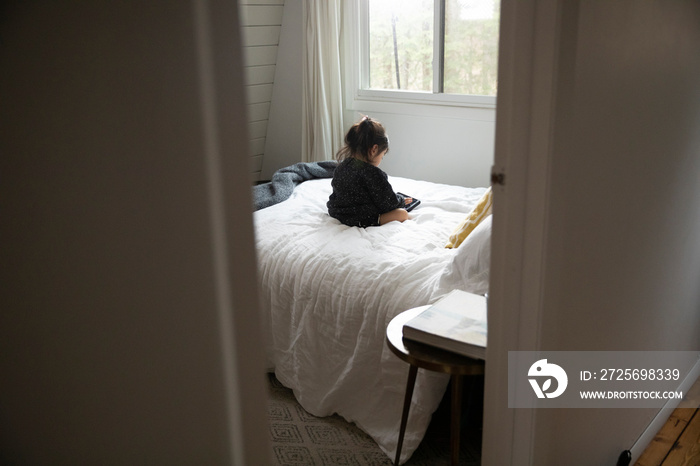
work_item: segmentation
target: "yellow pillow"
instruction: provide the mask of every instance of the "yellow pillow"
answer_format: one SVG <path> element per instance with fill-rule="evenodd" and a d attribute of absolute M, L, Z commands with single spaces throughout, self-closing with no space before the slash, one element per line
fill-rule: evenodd
<path fill-rule="evenodd" d="M 492 206 L 493 200 L 491 187 L 489 187 L 478 202 L 474 208 L 462 222 L 457 227 L 450 236 L 445 248 L 457 248 L 477 226 L 487 217 L 492 214 Z"/>

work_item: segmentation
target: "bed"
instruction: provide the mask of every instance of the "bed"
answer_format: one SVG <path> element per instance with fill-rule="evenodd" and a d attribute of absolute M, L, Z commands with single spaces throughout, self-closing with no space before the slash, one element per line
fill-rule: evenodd
<path fill-rule="evenodd" d="M 409 221 L 364 229 L 345 226 L 327 214 L 326 203 L 332 190 L 329 178 L 306 181 L 297 186 L 288 199 L 254 213 L 268 364 L 282 384 L 292 389 L 301 406 L 315 416 L 328 416 L 336 413 L 368 433 L 391 459 L 395 454 L 408 366 L 390 352 L 385 343 L 385 328 L 393 317 L 408 309 L 432 303 L 455 288 L 480 294 L 488 292 L 491 217 L 482 220 L 457 249 L 446 249 L 445 245 L 451 233 L 482 197 L 487 188 L 467 188 L 389 176 L 393 189 L 421 199 L 421 205 L 412 212 Z M 423 438 L 433 412 L 437 409 L 449 379 L 443 374 L 419 371 L 402 451 L 402 461 L 407 460 Z"/>

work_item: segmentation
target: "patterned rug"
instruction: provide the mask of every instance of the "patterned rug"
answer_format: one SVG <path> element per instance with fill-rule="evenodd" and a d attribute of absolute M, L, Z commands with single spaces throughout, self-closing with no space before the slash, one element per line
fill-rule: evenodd
<path fill-rule="evenodd" d="M 269 374 L 269 392 L 268 415 L 270 423 L 270 438 L 273 450 L 274 464 L 281 465 L 329 466 L 334 465 L 370 466 L 391 465 L 392 461 L 384 454 L 370 437 L 354 425 L 336 415 L 320 418 L 307 413 L 297 402 L 291 390 L 283 386 L 273 374 Z M 434 415 L 423 442 L 405 465 L 410 466 L 429 466 L 450 464 L 449 402 L 444 400 Z M 469 388 L 476 396 L 464 398 L 467 412 L 462 412 L 462 438 L 460 444 L 460 465 L 476 466 L 480 465 L 481 423 L 481 405 L 473 399 L 481 399 L 478 380 Z"/>

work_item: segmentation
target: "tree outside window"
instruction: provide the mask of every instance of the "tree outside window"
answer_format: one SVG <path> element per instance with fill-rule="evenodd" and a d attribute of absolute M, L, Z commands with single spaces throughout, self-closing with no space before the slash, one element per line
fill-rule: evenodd
<path fill-rule="evenodd" d="M 489 96 L 495 96 L 497 88 L 497 65 L 500 4 L 499 0 L 369 0 L 369 88 L 374 89 Z M 435 75 L 443 77 L 438 80 L 437 89 Z M 441 69 L 441 57 L 444 65 Z"/>

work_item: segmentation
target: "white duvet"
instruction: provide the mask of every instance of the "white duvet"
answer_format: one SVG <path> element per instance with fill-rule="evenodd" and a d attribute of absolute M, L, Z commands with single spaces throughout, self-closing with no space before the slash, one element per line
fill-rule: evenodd
<path fill-rule="evenodd" d="M 484 221 L 458 249 L 444 249 L 449 234 L 470 211 L 484 192 L 486 188 L 466 188 L 394 177 L 388 177 L 394 189 L 422 200 L 407 222 L 367 228 L 347 227 L 328 215 L 326 203 L 331 192 L 330 179 L 306 181 L 297 187 L 289 200 L 254 213 L 261 286 L 261 301 L 266 323 L 268 363 L 283 384 L 291 388 L 302 407 L 315 416 L 338 414 L 367 432 L 392 460 L 395 454 L 408 369 L 408 365 L 390 352 L 385 343 L 385 328 L 393 317 L 408 309 L 432 303 L 455 288 L 482 294 L 488 291 L 488 267 L 490 256 L 490 218 Z M 418 446 L 446 388 L 449 376 L 419 370 L 402 451 L 402 461 L 406 461 Z"/>

